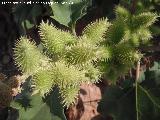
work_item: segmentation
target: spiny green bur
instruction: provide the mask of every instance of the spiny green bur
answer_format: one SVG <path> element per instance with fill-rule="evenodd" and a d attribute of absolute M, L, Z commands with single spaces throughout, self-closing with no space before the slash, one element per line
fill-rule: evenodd
<path fill-rule="evenodd" d="M 131 15 L 124 7 L 118 6 L 115 11 L 116 11 L 116 19 L 112 23 L 112 24 L 107 21 L 107 19 L 100 19 L 88 25 L 83 31 L 81 36 L 76 36 L 67 31 L 60 30 L 51 24 L 42 22 L 39 27 L 39 32 L 41 39 L 42 44 L 45 48 L 43 53 L 38 49 L 34 42 L 32 42 L 26 37 L 21 37 L 19 41 L 17 42 L 15 47 L 14 52 L 15 63 L 24 74 L 33 75 L 33 82 L 36 87 L 36 89 L 40 92 L 42 96 L 50 92 L 55 85 L 59 87 L 61 95 L 63 105 L 68 107 L 72 104 L 74 104 L 78 94 L 80 83 L 93 83 L 98 82 L 102 74 L 105 75 L 112 80 L 114 80 L 121 75 L 127 72 L 129 68 L 133 67 L 135 62 L 140 59 L 141 55 L 136 48 L 139 45 L 144 41 L 148 41 L 152 37 L 148 27 L 154 23 L 158 15 L 151 13 L 144 13 L 137 15 Z"/>

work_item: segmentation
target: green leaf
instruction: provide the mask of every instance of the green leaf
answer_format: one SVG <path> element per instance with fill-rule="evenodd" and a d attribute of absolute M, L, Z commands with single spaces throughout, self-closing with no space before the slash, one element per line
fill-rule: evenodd
<path fill-rule="evenodd" d="M 14 18 L 20 29 L 20 32 L 24 34 L 26 31 L 26 29 L 30 29 L 31 28 L 35 25 L 36 25 L 36 17 L 42 14 L 42 10 L 43 10 L 41 5 L 36 4 L 32 5 L 19 4 L 15 6 L 14 5 L 13 12 Z"/>
<path fill-rule="evenodd" d="M 22 23 L 22 27 L 25 28 L 29 29 L 33 27 L 35 25 L 33 24 L 28 20 L 24 20 Z"/>
<path fill-rule="evenodd" d="M 140 86 L 139 84 L 137 88 L 138 92 L 137 94 L 138 102 L 137 100 L 138 106 L 138 112 L 137 110 L 140 120 L 156 120 L 160 119 L 160 97 L 159 99 L 160 93 L 160 87 L 159 89 L 160 81 L 160 66 L 159 62 L 154 62 L 154 65 L 149 69 L 143 72 L 144 80 L 143 78 Z"/>
<path fill-rule="evenodd" d="M 59 120 L 67 120 L 65 115 L 64 112 L 64 108 L 62 104 L 61 105 L 61 100 L 59 88 L 58 87 L 54 87 L 52 93 L 51 91 L 50 95 L 46 96 L 45 100 L 44 100 L 49 107 L 50 109 L 50 111 L 53 115 L 53 119 L 56 115 L 56 119 L 58 116 L 59 119 L 57 120 L 61 119 Z"/>
<path fill-rule="evenodd" d="M 51 114 L 48 106 L 44 103 L 43 103 L 42 99 L 39 95 L 35 95 L 31 97 L 31 104 L 30 102 L 31 107 L 26 110 L 20 107 L 16 107 L 18 110 L 19 108 L 20 120 L 34 120 L 45 119 L 50 120 L 52 119 L 52 115 Z M 13 107 L 15 107 L 14 105 Z"/>
<path fill-rule="evenodd" d="M 160 119 L 160 101 L 159 96 L 160 96 L 159 92 L 160 94 L 160 89 L 158 88 L 154 88 L 146 89 L 140 85 L 138 87 L 138 112 L 140 119 L 141 120 L 156 120 Z"/>
<path fill-rule="evenodd" d="M 98 106 L 98 112 L 100 112 L 106 120 L 108 116 L 113 117 L 114 120 L 133 120 L 137 119 L 134 117 L 136 116 L 135 113 L 135 100 L 133 99 L 134 95 L 134 89 L 130 88 L 127 92 L 124 91 L 120 88 L 116 86 L 109 86 L 111 87 L 107 87 L 101 101 L 100 102 Z"/>
<path fill-rule="evenodd" d="M 31 96 L 31 78 L 28 78 L 25 83 L 24 83 L 22 87 L 23 87 L 21 94 L 15 98 L 16 99 L 12 102 L 11 106 L 14 108 L 18 109 L 19 111 L 20 116 L 19 117 L 20 120 L 36 120 L 43 119 L 52 120 L 52 113 L 51 115 L 49 107 L 45 104 L 47 103 L 44 103 L 42 97 L 39 95 L 38 94 Z"/>
<path fill-rule="evenodd" d="M 152 71 L 159 70 L 160 68 L 160 62 L 154 62 L 154 65 L 149 69 Z"/>
<path fill-rule="evenodd" d="M 22 106 L 20 101 L 25 102 L 26 98 L 23 97 L 25 96 L 22 96 L 18 98 L 12 102 L 12 107 L 19 109 L 19 113 L 20 115 L 19 119 L 22 120 L 41 120 L 39 119 L 46 120 L 66 120 L 63 109 L 63 107 L 60 103 L 60 100 L 58 92 L 59 92 L 57 88 L 53 90 L 50 95 L 49 95 L 45 98 L 43 98 L 38 94 L 32 96 L 28 96 L 30 97 L 29 105 L 31 105 L 26 109 Z"/>
<path fill-rule="evenodd" d="M 144 75 L 145 81 L 143 83 L 146 87 L 151 88 L 156 87 L 154 86 L 160 85 L 160 62 L 154 62 L 154 65 L 148 70 L 144 71 Z"/>
<path fill-rule="evenodd" d="M 73 0 L 75 1 L 67 0 L 51 0 L 54 2 L 59 2 L 57 3 L 56 3 L 51 6 L 54 16 L 50 16 L 61 24 L 66 25 L 64 26 L 68 26 L 72 27 L 70 26 L 75 25 L 76 21 L 82 17 L 82 16 L 86 14 L 86 9 L 90 3 L 90 0 L 89 1 L 87 0 Z"/>

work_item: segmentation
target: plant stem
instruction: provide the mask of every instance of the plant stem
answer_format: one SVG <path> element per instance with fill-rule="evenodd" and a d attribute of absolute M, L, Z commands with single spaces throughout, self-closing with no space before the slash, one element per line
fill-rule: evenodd
<path fill-rule="evenodd" d="M 136 104 L 136 120 L 139 120 L 139 115 L 138 102 L 138 82 L 140 70 L 140 59 L 137 63 L 136 73 L 135 86 L 135 90 Z M 136 10 L 136 8 L 137 0 L 132 0 L 132 4 L 130 10 L 132 15 L 133 14 L 134 14 Z"/>
<path fill-rule="evenodd" d="M 138 82 L 140 71 L 140 59 L 137 63 L 136 73 L 135 86 L 136 102 L 136 116 L 137 120 L 139 120 L 139 115 L 138 102 Z"/>
<path fill-rule="evenodd" d="M 72 26 L 72 31 L 73 35 L 75 35 L 76 37 L 75 25 L 74 23 Z"/>
<path fill-rule="evenodd" d="M 137 61 L 136 74 L 136 81 L 138 81 L 140 74 L 140 60 Z"/>
<path fill-rule="evenodd" d="M 136 80 L 135 84 L 136 82 L 135 90 L 136 88 L 136 119 L 139 120 L 139 115 L 138 111 L 139 113 L 138 106 L 138 84 Z"/>

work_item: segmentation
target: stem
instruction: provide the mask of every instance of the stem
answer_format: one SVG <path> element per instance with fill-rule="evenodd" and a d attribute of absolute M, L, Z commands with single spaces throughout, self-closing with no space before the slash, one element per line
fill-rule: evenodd
<path fill-rule="evenodd" d="M 138 81 L 140 74 L 140 59 L 137 63 L 136 72 L 136 81 Z"/>
<path fill-rule="evenodd" d="M 139 120 L 139 115 L 138 102 L 138 82 L 140 70 L 140 59 L 137 63 L 136 74 L 135 85 L 135 89 L 136 103 L 136 119 Z M 134 15 L 136 8 L 137 0 L 132 0 L 132 4 L 130 10 L 132 15 L 133 13 Z"/>
<path fill-rule="evenodd" d="M 136 99 L 136 116 L 137 120 L 139 120 L 139 115 L 138 102 L 138 82 L 140 71 L 140 59 L 137 63 L 136 74 L 135 87 L 136 91 L 135 89 Z"/>
<path fill-rule="evenodd" d="M 137 120 L 139 120 L 139 116 L 138 103 L 138 84 L 136 80 L 135 84 L 136 82 L 136 116 Z"/>
<path fill-rule="evenodd" d="M 75 35 L 76 37 L 75 25 L 76 24 L 72 24 L 72 31 L 73 35 Z"/>

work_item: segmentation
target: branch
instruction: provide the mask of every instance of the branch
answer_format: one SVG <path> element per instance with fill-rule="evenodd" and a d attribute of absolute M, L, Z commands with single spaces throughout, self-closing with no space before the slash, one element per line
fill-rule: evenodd
<path fill-rule="evenodd" d="M 137 120 L 139 120 L 139 114 L 138 101 L 138 81 L 140 73 L 140 59 L 137 63 L 136 73 L 135 86 L 136 84 L 135 88 L 136 100 L 136 116 Z"/>
<path fill-rule="evenodd" d="M 136 72 L 136 81 L 138 81 L 140 74 L 140 59 L 137 63 Z"/>

